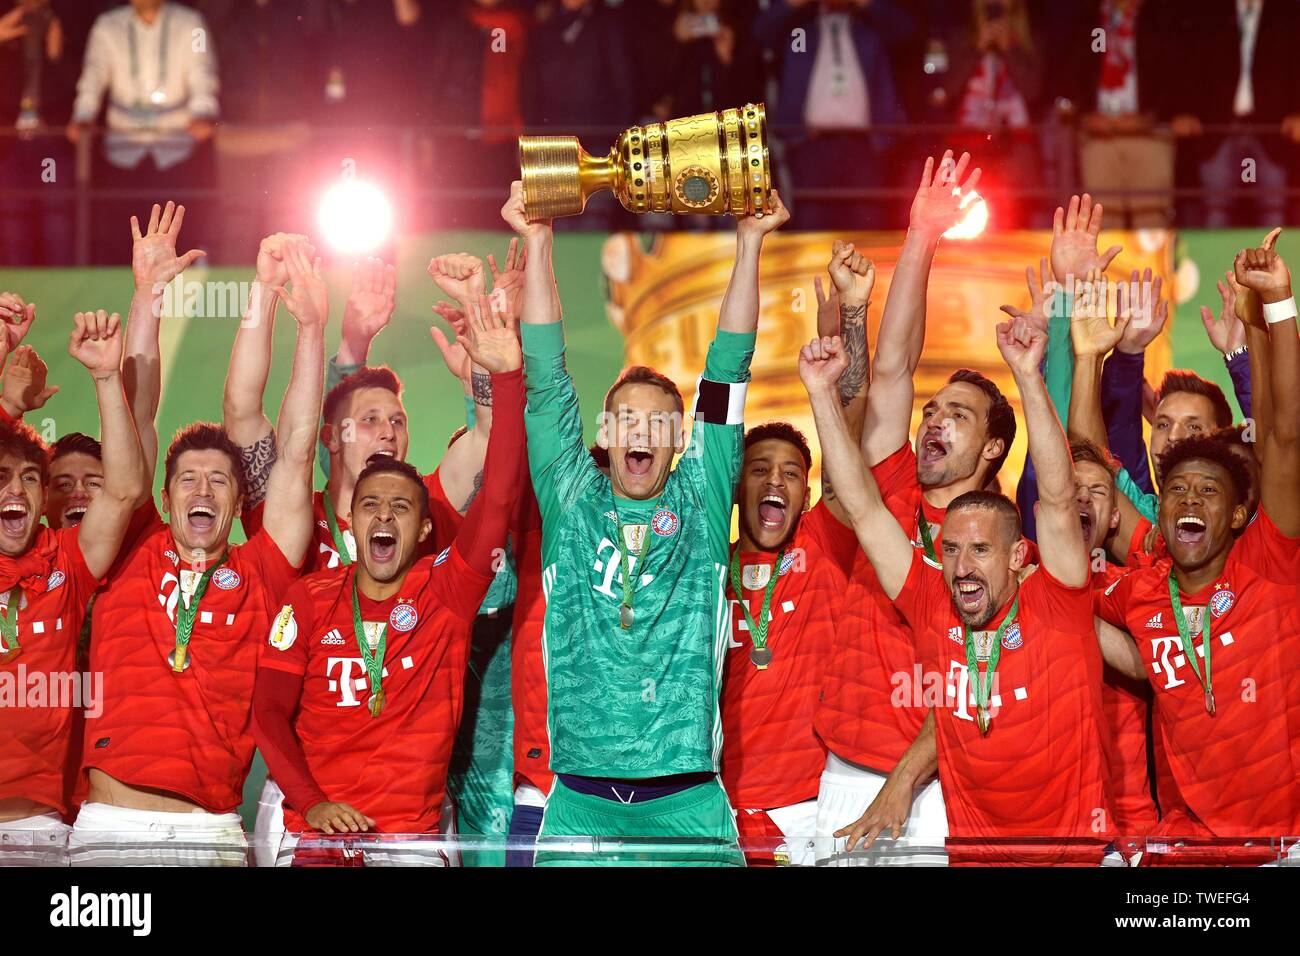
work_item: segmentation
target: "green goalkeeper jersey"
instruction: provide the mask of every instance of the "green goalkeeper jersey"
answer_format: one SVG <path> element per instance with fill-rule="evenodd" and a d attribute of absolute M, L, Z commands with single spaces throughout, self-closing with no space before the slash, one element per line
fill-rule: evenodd
<path fill-rule="evenodd" d="M 744 389 L 756 336 L 719 331 L 710 348 L 696 404 L 691 442 L 656 500 L 640 501 L 614 496 L 609 479 L 595 466 L 583 442 L 583 425 L 576 392 L 565 365 L 563 329 L 557 324 L 522 326 L 527 390 L 526 422 L 530 470 L 542 517 L 543 586 L 547 601 L 543 640 L 547 679 L 551 769 L 558 773 L 628 779 L 717 770 L 721 751 L 719 694 L 729 623 L 725 591 L 733 497 L 742 461 Z M 621 628 L 624 547 L 636 581 L 632 627 Z M 628 541 L 620 541 L 619 522 Z"/>

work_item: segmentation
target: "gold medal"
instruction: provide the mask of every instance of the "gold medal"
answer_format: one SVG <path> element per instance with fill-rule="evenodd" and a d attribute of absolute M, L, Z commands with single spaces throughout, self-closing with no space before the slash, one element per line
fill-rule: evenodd
<path fill-rule="evenodd" d="M 1205 701 L 1205 705 L 1207 713 L 1212 716 L 1215 714 L 1215 700 L 1211 687 L 1206 687 L 1204 695 Z"/>
<path fill-rule="evenodd" d="M 767 669 L 772 659 L 772 652 L 765 646 L 763 647 L 752 647 L 750 654 L 751 661 L 758 670 L 762 670 Z"/>
<path fill-rule="evenodd" d="M 983 707 L 977 708 L 977 723 L 981 734 L 986 736 L 989 732 L 991 721 L 987 710 Z"/>
<path fill-rule="evenodd" d="M 2 655 L 0 655 L 0 664 L 9 664 L 18 659 L 22 651 L 21 645 L 16 645 L 10 648 Z"/>
<path fill-rule="evenodd" d="M 384 689 L 380 687 L 370 695 L 368 702 L 368 707 L 372 717 L 378 717 L 383 707 L 386 697 Z"/>
<path fill-rule="evenodd" d="M 167 660 L 174 673 L 181 673 L 192 665 L 188 651 L 188 645 L 176 646 L 173 651 L 169 653 Z"/>
<path fill-rule="evenodd" d="M 634 622 L 634 612 L 631 606 L 625 604 L 620 606 L 620 625 L 622 629 L 626 630 L 631 628 Z"/>

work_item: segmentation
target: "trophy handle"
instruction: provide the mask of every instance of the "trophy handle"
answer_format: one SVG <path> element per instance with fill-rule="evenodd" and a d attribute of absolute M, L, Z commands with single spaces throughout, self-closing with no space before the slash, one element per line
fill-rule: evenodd
<path fill-rule="evenodd" d="M 529 221 L 548 220 L 556 217 L 581 214 L 590 195 L 603 190 L 616 191 L 622 168 L 615 161 L 614 150 L 606 157 L 593 157 L 584 150 L 575 136 L 520 136 L 519 141 L 519 158 L 524 190 L 525 214 Z"/>

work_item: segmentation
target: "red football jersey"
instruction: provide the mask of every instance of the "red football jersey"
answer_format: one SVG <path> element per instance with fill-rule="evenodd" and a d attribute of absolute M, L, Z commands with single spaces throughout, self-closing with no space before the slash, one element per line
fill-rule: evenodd
<path fill-rule="evenodd" d="M 1211 674 L 1216 714 L 1207 713 L 1204 689 L 1184 654 L 1167 587 L 1172 561 L 1167 557 L 1148 567 L 1134 569 L 1111 585 L 1101 598 L 1099 614 L 1132 635 L 1151 672 L 1158 738 L 1184 808 L 1214 836 L 1228 838 L 1295 834 L 1300 826 L 1300 666 L 1300 539 L 1286 539 L 1262 510 L 1234 545 L 1219 578 L 1196 594 L 1179 594 L 1203 674 L 1202 616 L 1208 606 L 1211 617 Z M 1161 794 L 1162 809 L 1166 816 L 1177 811 Z"/>
<path fill-rule="evenodd" d="M 218 814 L 237 809 L 254 750 L 250 719 L 258 649 L 284 593 L 297 574 L 266 531 L 255 534 L 246 544 L 233 546 L 202 597 L 190 641 L 190 666 L 178 675 L 167 661 L 175 646 L 175 617 L 182 586 L 188 594 L 200 576 L 182 563 L 170 531 L 154 511 L 154 529 L 131 550 L 94 601 L 91 671 L 105 674 L 102 714 L 86 720 L 82 773 L 94 767 L 129 785 L 172 792 Z"/>
<path fill-rule="evenodd" d="M 549 767 L 550 754 L 547 705 L 547 687 L 542 642 L 546 605 L 542 579 L 542 537 L 535 499 L 520 505 L 527 512 L 523 527 L 512 529 L 517 585 L 511 637 L 511 677 L 514 718 L 513 733 L 514 769 L 516 784 L 523 781 L 548 794 L 554 777 Z M 523 493 L 532 499 L 531 485 Z"/>
<path fill-rule="evenodd" d="M 1103 665 L 1093 623 L 1091 584 L 1068 589 L 1040 566 L 1019 584 L 1017 617 L 1002 635 L 1000 658 L 990 696 L 991 730 L 983 736 L 977 726 L 975 680 L 969 675 L 963 628 L 940 568 L 915 551 L 908 578 L 895 603 L 914 630 L 925 676 L 915 695 L 933 706 L 936 718 L 939 772 L 952 839 L 1011 840 L 1020 837 L 1060 837 L 1101 841 L 1095 850 L 1045 846 L 1025 851 L 984 853 L 975 848 L 950 851 L 951 862 L 991 861 L 1099 863 L 1102 843 L 1114 827 L 1108 787 L 1101 688 Z M 1001 624 L 1010 610 L 1010 600 L 992 619 Z M 975 636 L 991 643 L 997 624 Z"/>
<path fill-rule="evenodd" d="M 1126 837 L 1144 837 L 1155 829 L 1159 817 L 1150 791 L 1147 725 L 1152 690 L 1146 681 L 1138 682 L 1106 666 L 1103 673 L 1102 702 L 1106 720 L 1111 793 L 1117 832 Z M 1104 569 L 1093 573 L 1094 605 L 1099 604 L 1104 589 L 1127 572 L 1125 568 L 1107 564 Z"/>
<path fill-rule="evenodd" d="M 768 809 L 786 806 L 816 797 L 827 750 L 813 728 L 813 720 L 842 609 L 849 573 L 860 548 L 854 531 L 837 520 L 822 501 L 801 518 L 790 548 L 785 552 L 769 606 L 767 646 L 773 657 L 767 669 L 759 670 L 749 659 L 753 644 L 747 621 L 728 576 L 727 591 L 733 631 L 725 660 L 721 702 L 723 732 L 722 781 L 734 807 L 741 809 Z M 777 553 L 768 552 L 740 552 L 741 587 L 752 616 L 757 623 Z"/>
<path fill-rule="evenodd" d="M 436 555 L 451 544 L 464 518 L 451 504 L 443 490 L 438 470 L 422 477 L 429 495 L 430 516 L 433 522 L 433 532 L 419 548 L 420 555 Z M 340 558 L 330 531 L 324 504 L 324 491 L 316 491 L 313 496 L 313 517 L 315 532 L 302 569 L 303 574 L 340 567 Z M 245 533 L 251 538 L 261 530 L 265 500 L 240 514 Z M 347 521 L 339 517 L 338 522 L 340 534 L 348 545 L 355 561 L 355 543 Z"/>
<path fill-rule="evenodd" d="M 88 601 L 98 583 L 85 565 L 75 529 L 51 530 L 40 526 L 33 547 L 50 552 L 49 569 L 39 589 L 21 592 L 17 621 L 18 657 L 14 657 L 0 640 L 0 792 L 0 799 L 23 798 L 66 812 L 65 765 L 70 749 L 74 714 L 95 703 L 93 696 L 102 688 L 86 685 L 76 666 L 77 644 Z M 9 591 L 0 595 L 0 614 L 7 612 Z"/>
<path fill-rule="evenodd" d="M 859 552 L 852 571 L 844 607 L 814 724 L 820 737 L 836 756 L 889 773 L 915 738 L 926 715 L 926 708 L 914 705 L 910 695 L 895 695 L 901 674 L 910 681 L 918 660 L 910 629 L 882 591 L 867 555 Z M 936 550 L 940 544 L 944 511 L 925 502 L 916 474 L 916 458 L 911 445 L 905 445 L 871 469 L 887 507 L 920 548 L 919 517 L 922 513 L 929 524 Z"/>
<path fill-rule="evenodd" d="M 378 627 L 385 627 L 384 706 L 376 718 L 366 705 L 370 694 L 366 668 L 355 634 L 351 597 L 355 567 L 305 576 L 290 589 L 261 649 L 260 665 L 303 676 L 304 681 L 294 728 L 313 779 L 331 801 L 348 803 L 375 820 L 378 833 L 438 833 L 449 760 L 461 716 L 472 626 L 492 578 L 474 573 L 454 548 L 435 557 L 422 557 L 412 566 L 399 593 L 381 602 L 358 596 L 362 620 L 378 640 Z M 301 808 L 285 804 L 285 825 L 289 832 L 309 830 Z"/>

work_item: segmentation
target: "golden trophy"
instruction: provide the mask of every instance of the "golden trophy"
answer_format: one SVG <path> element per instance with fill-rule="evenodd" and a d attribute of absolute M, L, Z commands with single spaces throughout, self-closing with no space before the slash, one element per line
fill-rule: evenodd
<path fill-rule="evenodd" d="M 601 190 L 612 190 L 623 206 L 632 212 L 760 214 L 770 210 L 771 177 L 763 103 L 625 129 L 606 157 L 594 157 L 584 151 L 576 136 L 520 136 L 519 153 L 527 219 L 534 221 L 582 213 L 588 198 Z"/>

